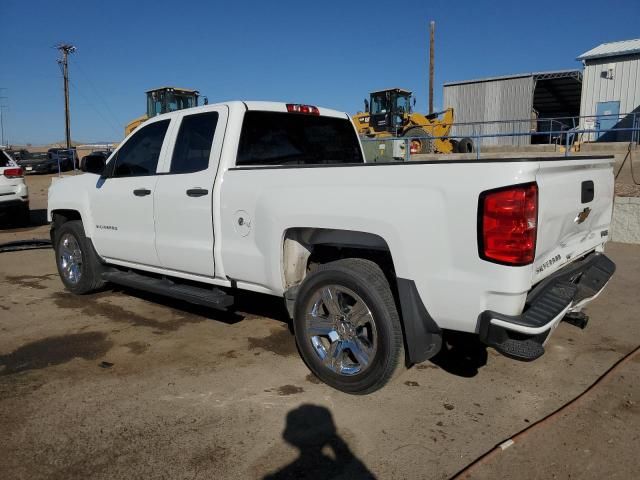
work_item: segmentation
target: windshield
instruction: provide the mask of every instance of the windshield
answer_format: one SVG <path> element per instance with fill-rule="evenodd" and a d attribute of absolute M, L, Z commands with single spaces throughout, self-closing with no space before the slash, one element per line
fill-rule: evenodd
<path fill-rule="evenodd" d="M 406 94 L 401 94 L 393 94 L 393 99 L 395 107 L 395 112 L 402 113 L 409 112 L 410 100 L 410 96 Z"/>
<path fill-rule="evenodd" d="M 147 92 L 147 114 L 149 118 L 151 118 L 157 115 L 183 109 L 195 107 L 197 102 L 197 96 L 194 94 L 184 94 L 164 90 L 160 91 Z"/>
<path fill-rule="evenodd" d="M 172 111 L 195 107 L 195 96 L 191 95 L 178 94 L 172 93 L 167 94 L 168 104 L 168 111 Z"/>
<path fill-rule="evenodd" d="M 410 111 L 410 94 L 393 92 L 383 92 L 371 95 L 371 114 L 384 114 L 391 110 L 396 113 L 405 113 Z"/>
<path fill-rule="evenodd" d="M 379 114 L 386 113 L 388 108 L 387 102 L 387 98 L 385 92 L 380 94 L 371 95 L 371 114 Z"/>

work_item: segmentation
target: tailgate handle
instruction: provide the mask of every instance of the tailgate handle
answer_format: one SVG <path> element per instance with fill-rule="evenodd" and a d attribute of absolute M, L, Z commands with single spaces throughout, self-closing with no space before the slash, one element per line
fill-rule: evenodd
<path fill-rule="evenodd" d="M 581 203 L 587 203 L 591 202 L 594 198 L 594 182 L 590 180 L 582 182 L 581 195 Z"/>

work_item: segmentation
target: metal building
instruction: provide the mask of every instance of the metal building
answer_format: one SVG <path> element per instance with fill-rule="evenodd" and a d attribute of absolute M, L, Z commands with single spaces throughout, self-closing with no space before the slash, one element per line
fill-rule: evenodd
<path fill-rule="evenodd" d="M 560 130 L 561 126 L 556 122 L 540 120 L 555 117 L 575 117 L 579 115 L 582 73 L 576 70 L 540 72 L 445 83 L 443 93 L 443 103 L 445 108 L 454 107 L 455 122 L 451 135 L 465 136 L 505 134 L 515 132 L 523 136 L 488 137 L 481 140 L 481 145 L 525 145 L 531 143 L 548 143 L 553 140 L 547 132 Z M 574 127 L 567 124 L 564 129 Z"/>
<path fill-rule="evenodd" d="M 591 118 L 582 118 L 582 128 L 593 129 L 632 128 L 635 117 L 637 126 L 640 122 L 640 39 L 622 41 L 602 44 L 580 55 L 577 60 L 582 61 L 584 65 L 584 79 L 582 89 L 582 98 L 580 112 L 580 116 L 594 116 Z M 630 132 L 610 132 L 591 135 L 591 140 L 612 141 L 621 141 L 630 139 Z"/>

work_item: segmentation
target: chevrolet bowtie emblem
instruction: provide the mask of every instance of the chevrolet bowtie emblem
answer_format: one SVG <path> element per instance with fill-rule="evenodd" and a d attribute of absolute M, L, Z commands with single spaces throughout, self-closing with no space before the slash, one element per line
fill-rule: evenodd
<path fill-rule="evenodd" d="M 587 218 L 591 212 L 591 210 L 589 207 L 585 207 L 581 212 L 577 214 L 576 218 L 573 220 L 578 224 L 580 224 L 584 222 Z"/>

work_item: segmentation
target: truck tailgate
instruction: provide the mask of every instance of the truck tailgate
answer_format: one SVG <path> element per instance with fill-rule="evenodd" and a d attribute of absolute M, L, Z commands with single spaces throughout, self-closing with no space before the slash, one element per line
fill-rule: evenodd
<path fill-rule="evenodd" d="M 542 161 L 536 177 L 539 189 L 538 226 L 537 246 L 533 272 L 533 283 L 536 283 L 578 257 L 594 249 L 608 240 L 613 206 L 614 181 L 612 165 L 613 157 L 597 158 L 577 158 L 565 161 Z"/>

